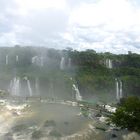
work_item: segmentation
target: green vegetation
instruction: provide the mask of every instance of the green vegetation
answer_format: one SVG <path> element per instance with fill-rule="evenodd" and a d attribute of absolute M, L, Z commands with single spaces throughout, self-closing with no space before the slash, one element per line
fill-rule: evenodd
<path fill-rule="evenodd" d="M 117 109 L 115 113 L 113 113 L 113 114 L 110 118 L 110 122 L 114 123 L 117 126 L 123 128 L 127 128 L 128 130 L 135 131 L 139 133 L 140 133 L 140 99 L 136 97 L 128 97 L 127 99 L 123 99 L 120 104 L 120 105 Z"/>
<path fill-rule="evenodd" d="M 123 92 L 126 96 L 130 95 L 134 95 L 139 96 L 140 86 L 140 55 L 131 53 L 123 55 L 117 55 L 106 52 L 107 53 L 98 53 L 93 50 L 77 51 L 70 48 L 63 50 L 47 49 L 49 48 L 23 47 L 17 46 L 13 48 L 4 47 L 0 49 L 0 82 L 1 80 L 0 88 L 4 89 L 8 82 L 16 75 L 22 78 L 26 75 L 30 80 L 30 81 L 34 82 L 36 77 L 39 79 L 42 90 L 44 86 L 49 87 L 51 82 L 56 87 L 55 91 L 61 93 L 62 91 L 67 92 L 71 94 L 71 88 L 73 83 L 77 84 L 79 89 L 82 94 L 97 94 L 104 99 L 108 94 L 110 98 L 114 94 L 115 90 L 115 77 L 121 80 L 123 84 Z M 41 57 L 42 55 L 45 59 L 43 68 L 42 66 L 32 64 L 32 57 L 37 56 Z M 65 69 L 60 71 L 60 65 L 61 57 L 65 57 Z M 106 67 L 105 62 L 109 58 L 112 62 L 113 66 L 112 70 Z M 7 66 L 5 63 L 6 55 L 8 55 L 9 60 Z M 71 67 L 68 66 L 69 58 L 71 58 Z M 16 56 L 19 56 L 19 60 L 20 61 L 16 62 Z M 69 78 L 72 77 L 72 80 Z"/>

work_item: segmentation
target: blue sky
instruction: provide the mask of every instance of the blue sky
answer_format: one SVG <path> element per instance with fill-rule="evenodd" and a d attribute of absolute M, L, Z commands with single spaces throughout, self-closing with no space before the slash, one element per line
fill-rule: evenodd
<path fill-rule="evenodd" d="M 13 46 L 16 44 L 25 45 L 42 46 L 51 47 L 59 49 L 67 47 L 71 47 L 78 50 L 93 49 L 98 52 L 102 52 L 109 51 L 113 53 L 126 53 L 129 51 L 140 53 L 140 0 L 0 0 L 0 46 Z"/>

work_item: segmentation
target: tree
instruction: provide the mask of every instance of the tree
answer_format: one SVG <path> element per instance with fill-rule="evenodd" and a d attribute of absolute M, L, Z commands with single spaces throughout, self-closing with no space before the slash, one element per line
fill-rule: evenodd
<path fill-rule="evenodd" d="M 137 97 L 129 97 L 126 99 L 122 100 L 122 101 L 116 111 L 110 118 L 110 121 L 117 126 L 122 128 L 126 128 L 131 131 L 135 131 L 140 133 L 140 99 Z"/>

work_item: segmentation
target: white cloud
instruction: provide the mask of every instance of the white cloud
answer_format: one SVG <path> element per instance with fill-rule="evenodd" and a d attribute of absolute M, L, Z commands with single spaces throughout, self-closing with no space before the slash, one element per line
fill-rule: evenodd
<path fill-rule="evenodd" d="M 134 39 L 139 36 L 140 32 L 140 12 L 139 8 L 134 7 L 130 1 L 126 0 L 101 0 L 93 4 L 83 3 L 79 7 L 79 8 L 73 10 L 70 17 L 69 23 L 73 30 L 69 29 L 71 33 L 75 38 L 75 39 L 80 41 L 79 46 L 80 44 L 82 48 L 90 48 L 94 49 L 98 51 L 111 51 L 117 53 L 117 52 L 122 53 L 122 52 L 126 53 L 126 51 L 130 50 L 135 52 L 140 53 L 140 47 L 135 47 L 136 40 Z M 81 28 L 76 28 L 79 27 Z"/>
<path fill-rule="evenodd" d="M 60 1 L 56 0 L 16 0 L 16 1 L 21 9 L 26 10 L 40 9 L 53 8 L 60 9 L 64 9 L 66 6 L 66 1 L 64 0 L 58 0 Z"/>
<path fill-rule="evenodd" d="M 138 18 L 140 15 L 140 10 L 137 9 L 137 10 L 126 0 L 100 0 L 99 2 L 91 4 L 82 3 L 80 7 L 79 8 L 74 10 L 71 15 L 70 22 L 72 24 L 78 24 L 82 26 L 97 26 L 101 24 L 106 24 L 106 28 L 109 29 L 115 30 L 124 29 L 136 24 L 140 24 L 140 19 Z"/>
<path fill-rule="evenodd" d="M 116 53 L 125 53 L 129 50 L 136 52 L 140 52 L 140 45 L 139 47 L 140 39 L 139 35 L 140 33 L 140 6 L 136 5 L 137 0 L 132 1 L 128 0 L 12 0 L 8 4 L 9 0 L 1 0 L 0 3 L 0 40 L 1 38 L 0 45 L 4 44 L 7 45 L 12 45 L 16 43 L 27 45 L 33 45 L 37 46 L 43 45 L 45 46 L 62 48 L 70 46 L 76 49 L 94 49 L 97 51 L 110 51 Z"/>

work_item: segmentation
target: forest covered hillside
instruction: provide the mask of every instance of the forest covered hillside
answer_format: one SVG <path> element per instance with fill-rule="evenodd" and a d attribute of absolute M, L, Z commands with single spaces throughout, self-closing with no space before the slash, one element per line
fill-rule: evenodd
<path fill-rule="evenodd" d="M 0 89 L 9 89 L 10 80 L 14 77 L 19 77 L 23 79 L 26 77 L 31 81 L 31 86 L 35 89 L 35 82 L 37 78 L 42 91 L 44 97 L 46 93 L 46 87 L 48 92 L 52 92 L 51 88 L 55 87 L 53 92 L 62 93 L 63 91 L 64 95 L 67 91 L 70 95 L 72 91 L 72 84 L 75 83 L 79 89 L 80 92 L 85 99 L 90 99 L 90 97 L 95 97 L 95 99 L 97 94 L 100 99 L 105 98 L 111 97 L 113 99 L 116 93 L 118 89 L 121 95 L 119 95 L 125 97 L 130 95 L 134 95 L 139 96 L 140 86 L 140 55 L 134 53 L 128 52 L 128 54 L 120 54 L 118 55 L 107 52 L 105 53 L 97 53 L 96 51 L 92 50 L 79 51 L 68 48 L 64 50 L 58 50 L 49 48 L 29 47 L 22 47 L 18 46 L 11 48 L 5 47 L 1 47 L 0 52 Z M 63 93 L 61 97 L 64 97 Z"/>

